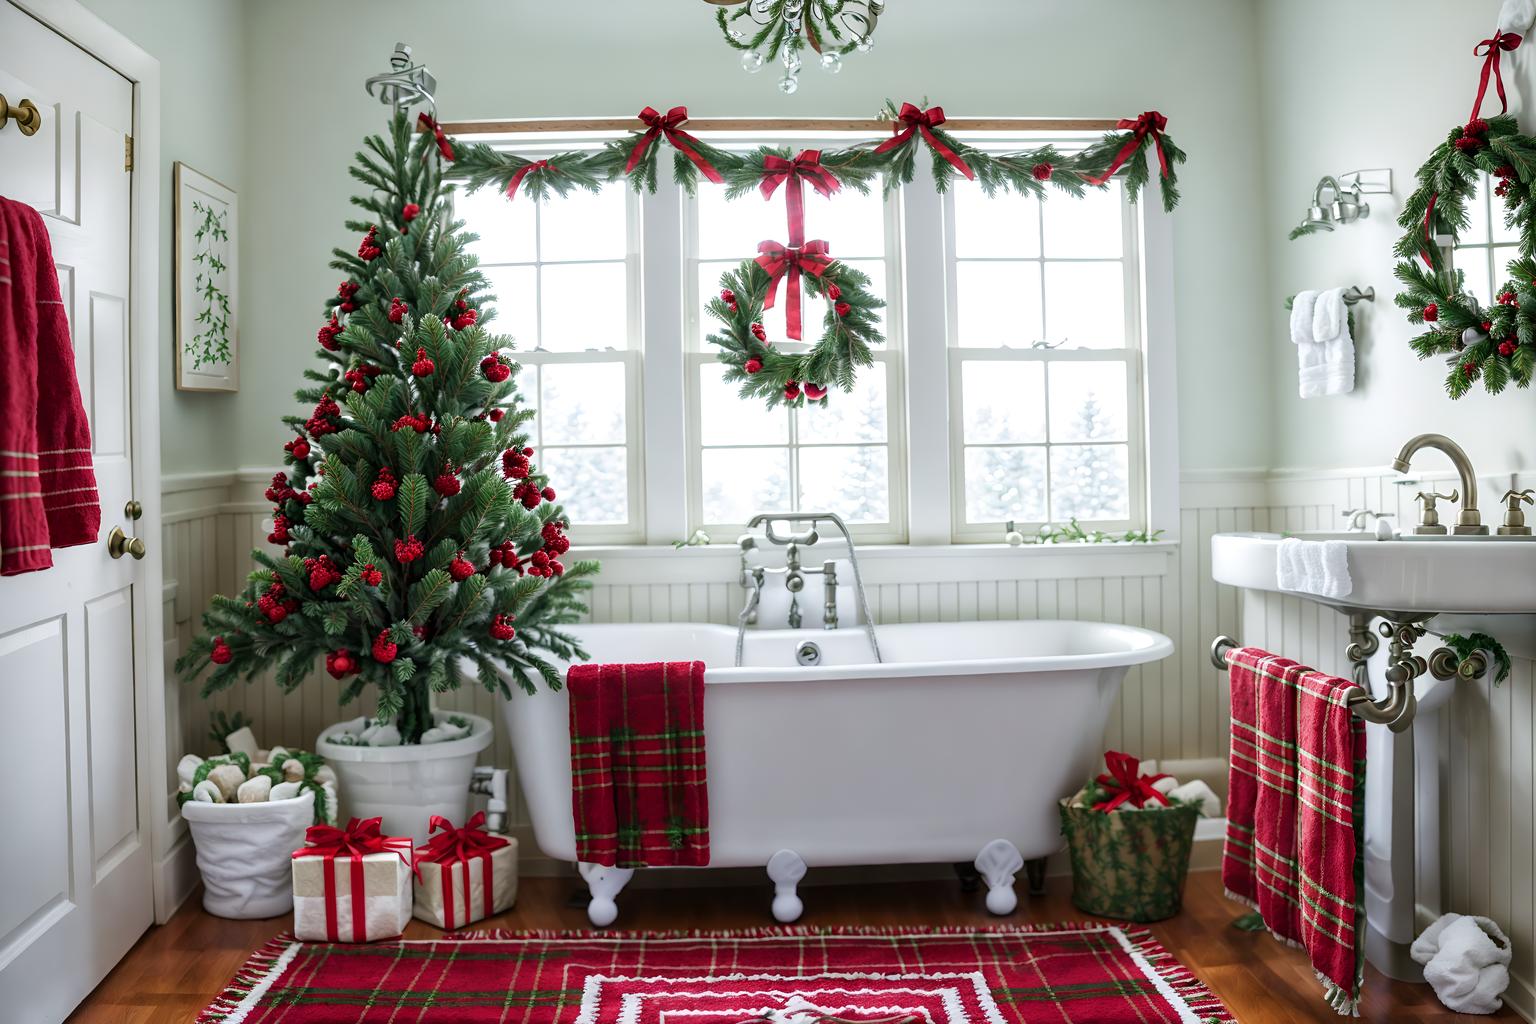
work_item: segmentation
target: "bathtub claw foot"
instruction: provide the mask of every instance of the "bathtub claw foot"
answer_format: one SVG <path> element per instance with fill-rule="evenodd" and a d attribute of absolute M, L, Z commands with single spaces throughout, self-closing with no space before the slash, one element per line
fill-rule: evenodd
<path fill-rule="evenodd" d="M 615 899 L 634 875 L 634 869 L 609 867 L 582 862 L 577 865 L 581 876 L 587 883 L 591 898 L 587 908 L 587 914 L 592 926 L 600 928 L 608 926 L 616 920 L 618 911 Z"/>
<path fill-rule="evenodd" d="M 806 874 L 807 867 L 803 859 L 793 851 L 785 849 L 773 854 L 767 865 L 767 872 L 775 887 L 775 893 L 772 903 L 772 912 L 775 919 L 781 923 L 791 923 L 799 919 L 803 912 L 803 903 L 797 894 L 797 886 Z"/>
<path fill-rule="evenodd" d="M 986 845 L 975 859 L 975 867 L 987 884 L 986 907 L 992 914 L 1002 916 L 1010 914 L 1016 909 L 1018 900 L 1013 887 L 1015 876 L 1024 865 L 1022 856 L 1014 844 L 1004 839 L 996 839 Z"/>

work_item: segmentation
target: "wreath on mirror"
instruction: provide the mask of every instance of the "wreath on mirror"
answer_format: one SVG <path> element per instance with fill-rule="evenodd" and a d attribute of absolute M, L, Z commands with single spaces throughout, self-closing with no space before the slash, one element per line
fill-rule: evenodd
<path fill-rule="evenodd" d="M 879 312 L 886 304 L 869 292 L 869 278 L 857 269 L 828 258 L 813 241 L 799 251 L 770 246 L 755 260 L 744 260 L 739 267 L 722 275 L 720 292 L 706 307 L 720 325 L 706 340 L 717 348 L 716 359 L 725 366 L 724 382 L 739 384 L 739 397 L 765 400 L 769 407 L 815 405 L 825 406 L 831 385 L 850 393 L 858 368 L 874 365 L 870 346 L 884 342 L 879 326 Z M 824 302 L 823 334 L 806 352 L 787 352 L 777 348 L 763 326 L 763 311 L 773 306 L 780 276 L 774 266 L 793 259 L 800 265 L 787 274 L 800 273 L 807 299 Z M 796 318 L 799 298 L 791 281 L 789 319 Z"/>
<path fill-rule="evenodd" d="M 1427 328 L 1410 342 L 1419 358 L 1444 357 L 1449 367 L 1444 385 L 1452 398 L 1462 398 L 1480 381 L 1486 393 L 1498 394 L 1511 385 L 1528 388 L 1536 371 L 1536 211 L 1531 200 L 1536 178 L 1536 139 L 1520 133 L 1514 116 L 1500 115 L 1485 119 L 1475 118 L 1451 131 L 1417 173 L 1418 186 L 1406 202 L 1398 223 L 1406 230 L 1393 251 L 1400 260 L 1394 273 L 1404 287 L 1395 300 L 1413 322 Z M 1482 173 L 1497 181 L 1493 193 L 1502 199 L 1505 225 L 1518 234 L 1517 256 L 1507 264 L 1507 278 L 1487 308 L 1466 289 L 1464 272 L 1453 267 L 1449 247 L 1440 243 L 1448 236 L 1453 246 L 1458 234 L 1470 226 L 1468 203 L 1475 198 Z"/>

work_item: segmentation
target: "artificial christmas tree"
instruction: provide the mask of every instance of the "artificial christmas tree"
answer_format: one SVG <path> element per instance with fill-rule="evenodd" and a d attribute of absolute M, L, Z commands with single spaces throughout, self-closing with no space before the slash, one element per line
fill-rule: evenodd
<path fill-rule="evenodd" d="M 344 681 L 343 704 L 374 687 L 378 722 L 393 725 L 404 744 L 418 743 L 434 723 L 430 695 L 456 687 L 472 672 L 487 689 L 510 697 L 509 677 L 531 693 L 541 679 L 552 688 L 563 683 L 554 661 L 584 660 L 585 654 L 560 626 L 577 621 L 594 562 L 564 563 L 567 521 L 546 478 L 538 470 L 523 427 L 532 417 L 515 388 L 516 367 L 504 353 L 511 342 L 488 331 L 486 282 L 465 247 L 474 239 L 453 221 L 440 165 L 446 154 L 430 132 L 415 134 L 405 114 L 397 112 L 387 137 L 369 137 L 350 173 L 370 190 L 352 201 L 366 216 L 346 225 L 361 238 L 354 252 L 337 249 L 332 265 L 345 275 L 317 333 L 322 367 L 304 371 L 311 384 L 296 394 L 313 412 L 284 419 L 297 432 L 266 495 L 274 504 L 272 541 L 283 553 L 252 552 L 257 565 L 241 597 L 216 597 L 203 616 L 204 630 L 176 665 L 189 678 L 211 667 L 204 695 L 271 668 L 281 689 L 292 690 L 322 663 L 331 676 Z"/>

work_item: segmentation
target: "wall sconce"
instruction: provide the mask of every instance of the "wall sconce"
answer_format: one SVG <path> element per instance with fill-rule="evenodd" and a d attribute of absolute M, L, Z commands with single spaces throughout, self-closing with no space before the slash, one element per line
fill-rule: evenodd
<path fill-rule="evenodd" d="M 1369 216 L 1370 207 L 1363 197 L 1372 194 L 1392 194 L 1392 170 L 1390 168 L 1351 171 L 1339 176 L 1325 175 L 1318 182 L 1305 218 L 1288 234 L 1291 240 L 1322 231 L 1332 231 L 1336 224 L 1346 224 Z"/>

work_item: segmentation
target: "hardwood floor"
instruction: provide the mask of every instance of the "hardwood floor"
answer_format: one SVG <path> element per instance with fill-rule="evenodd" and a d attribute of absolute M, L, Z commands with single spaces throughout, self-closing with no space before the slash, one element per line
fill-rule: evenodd
<path fill-rule="evenodd" d="M 254 948 L 289 926 L 289 918 L 233 922 L 206 914 L 194 897 L 168 924 L 151 929 L 69 1020 L 78 1024 L 157 1024 L 190 1021 L 224 986 Z M 1322 1002 L 1318 983 L 1302 955 L 1263 934 L 1244 933 L 1229 924 L 1242 910 L 1223 897 L 1218 874 L 1208 871 L 1191 874 L 1182 914 L 1151 927 L 1160 941 L 1216 991 L 1244 1024 L 1298 1024 L 1339 1019 Z M 983 892 L 964 894 L 957 883 L 924 883 L 805 887 L 806 925 L 983 925 L 1000 923 L 982 907 Z M 745 928 L 769 924 L 767 883 L 763 887 L 634 889 L 621 896 L 619 926 L 650 930 Z M 573 929 L 587 927 L 584 911 L 567 904 L 578 883 L 570 879 L 523 879 L 516 908 L 476 927 Z M 1371 1022 L 1448 1022 L 1468 1019 L 1445 1011 L 1427 986 L 1391 982 L 1368 968 L 1362 1019 Z M 1044 923 L 1082 919 L 1070 902 L 1070 879 L 1051 878 L 1046 896 L 1023 899 L 1015 921 Z M 406 937 L 428 938 L 440 932 L 413 920 Z M 1489 1020 L 1518 1021 L 1519 1017 L 1507 1009 Z"/>

